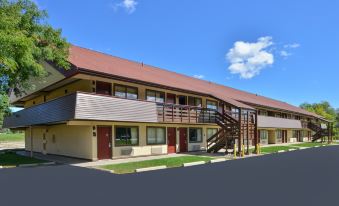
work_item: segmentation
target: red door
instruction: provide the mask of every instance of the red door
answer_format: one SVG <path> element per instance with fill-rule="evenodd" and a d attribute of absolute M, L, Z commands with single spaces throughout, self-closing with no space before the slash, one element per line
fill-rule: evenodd
<path fill-rule="evenodd" d="M 97 129 L 97 153 L 98 159 L 110 159 L 112 156 L 111 144 L 112 128 L 109 126 L 98 126 Z"/>
<path fill-rule="evenodd" d="M 111 95 L 112 87 L 111 83 L 106 82 L 96 81 L 96 93 L 99 94 L 107 95 Z"/>
<path fill-rule="evenodd" d="M 167 139 L 168 149 L 168 153 L 176 153 L 176 128 L 169 128 L 171 127 L 167 128 Z"/>
<path fill-rule="evenodd" d="M 180 140 L 179 139 L 180 152 L 187 152 L 187 128 L 179 128 L 179 138 Z"/>

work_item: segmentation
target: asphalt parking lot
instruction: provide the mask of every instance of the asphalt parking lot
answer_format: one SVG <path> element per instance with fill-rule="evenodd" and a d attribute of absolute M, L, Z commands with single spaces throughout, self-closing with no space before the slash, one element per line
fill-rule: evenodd
<path fill-rule="evenodd" d="M 92 205 L 205 205 L 283 205 L 287 206 L 298 205 L 306 206 L 317 205 L 325 206 L 330 205 L 339 205 L 339 146 L 329 146 L 263 156 L 183 168 L 177 168 L 134 174 L 118 175 L 96 170 L 65 165 L 25 168 L 0 169 L 0 205 L 6 206 L 19 205 L 79 205 L 83 206 Z"/>

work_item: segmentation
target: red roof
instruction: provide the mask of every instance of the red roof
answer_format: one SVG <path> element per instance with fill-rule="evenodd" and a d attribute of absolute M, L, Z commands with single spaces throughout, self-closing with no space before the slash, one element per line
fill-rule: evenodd
<path fill-rule="evenodd" d="M 321 117 L 320 116 L 284 102 L 265 97 L 239 90 L 230 87 L 191 77 L 170 71 L 158 68 L 133 61 L 128 60 L 83 48 L 76 46 L 71 46 L 69 61 L 78 68 L 100 73 L 122 77 L 169 87 L 210 95 L 239 107 L 251 109 L 253 108 L 246 104 L 251 104 L 255 105 L 280 109 L 317 117 Z"/>

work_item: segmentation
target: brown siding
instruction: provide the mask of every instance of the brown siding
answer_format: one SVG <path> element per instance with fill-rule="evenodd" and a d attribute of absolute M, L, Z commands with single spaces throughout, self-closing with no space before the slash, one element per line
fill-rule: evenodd
<path fill-rule="evenodd" d="M 48 124 L 62 122 L 66 121 L 74 117 L 76 94 L 72 94 L 67 96 L 66 96 L 38 105 L 19 111 L 8 117 L 4 118 L 4 128 L 12 128 L 25 127 L 31 125 Z"/>
<path fill-rule="evenodd" d="M 102 96 L 80 93 L 78 93 L 77 101 L 77 105 L 75 115 L 75 119 L 86 120 L 94 120 L 117 121 L 121 121 L 144 122 L 158 122 L 157 115 L 156 104 L 152 102 L 137 101 L 133 100 L 123 99 L 111 97 Z"/>

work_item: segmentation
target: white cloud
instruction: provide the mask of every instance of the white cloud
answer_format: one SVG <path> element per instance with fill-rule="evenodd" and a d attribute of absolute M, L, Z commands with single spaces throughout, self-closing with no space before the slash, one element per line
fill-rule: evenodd
<path fill-rule="evenodd" d="M 230 63 L 228 70 L 233 74 L 240 74 L 240 78 L 249 79 L 259 74 L 261 70 L 270 65 L 274 64 L 274 55 L 268 50 L 273 44 L 272 37 L 266 36 L 268 37 L 261 37 L 254 43 L 246 42 L 242 41 L 238 41 L 234 43 L 234 47 L 230 49 L 226 56 L 226 57 Z"/>
<path fill-rule="evenodd" d="M 286 58 L 287 57 L 292 55 L 292 53 L 290 53 L 284 50 L 280 51 L 280 54 L 281 56 Z"/>
<path fill-rule="evenodd" d="M 300 44 L 296 43 L 292 43 L 294 44 L 288 44 L 284 45 L 284 48 L 296 48 L 300 47 Z"/>
<path fill-rule="evenodd" d="M 193 76 L 193 77 L 198 79 L 202 79 L 206 76 L 199 74 L 201 75 L 196 75 L 198 74 L 194 75 Z"/>
<path fill-rule="evenodd" d="M 118 3 L 112 4 L 112 8 L 115 10 L 118 10 L 119 7 L 124 8 L 127 13 L 129 14 L 133 13 L 136 9 L 136 7 L 138 4 L 139 3 L 135 0 L 124 0 Z"/>

